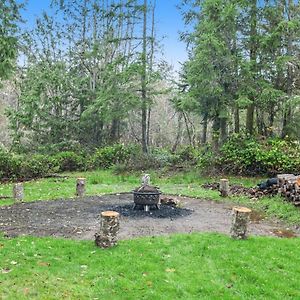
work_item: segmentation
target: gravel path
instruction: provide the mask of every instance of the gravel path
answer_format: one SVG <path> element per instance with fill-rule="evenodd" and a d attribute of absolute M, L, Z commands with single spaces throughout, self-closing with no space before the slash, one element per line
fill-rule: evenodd
<path fill-rule="evenodd" d="M 215 202 L 184 197 L 172 197 L 181 200 L 180 208 L 174 208 L 167 206 L 161 206 L 161 210 L 155 210 L 148 212 L 132 210 L 133 199 L 131 194 L 116 194 L 118 195 L 95 196 L 78 199 L 44 201 L 40 201 L 28 203 L 20 203 L 9 206 L 0 207 L 0 229 L 6 236 L 32 235 L 37 236 L 49 236 L 79 239 L 93 239 L 95 233 L 99 227 L 99 213 L 106 210 L 116 210 L 121 214 L 119 239 L 124 239 L 133 238 L 141 236 L 154 236 L 175 233 L 206 232 L 216 232 L 228 234 L 230 229 L 232 204 Z M 249 228 L 250 235 L 276 235 L 272 232 L 280 232 L 285 229 L 284 225 L 276 221 L 266 220 L 259 220 L 261 221 L 251 222 Z"/>

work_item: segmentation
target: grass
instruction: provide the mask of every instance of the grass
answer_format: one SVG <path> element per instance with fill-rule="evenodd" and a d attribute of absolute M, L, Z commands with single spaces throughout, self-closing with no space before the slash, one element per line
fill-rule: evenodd
<path fill-rule="evenodd" d="M 218 191 L 205 189 L 200 186 L 204 183 L 209 182 L 220 181 L 218 177 L 212 178 L 202 177 L 195 172 L 169 174 L 163 174 L 156 172 L 150 172 L 152 183 L 159 186 L 165 194 L 189 196 L 201 199 L 208 199 L 216 201 L 228 201 L 250 207 L 257 210 L 264 211 L 268 217 L 276 217 L 290 224 L 300 224 L 300 215 L 299 210 L 279 197 L 275 197 L 271 198 L 265 197 L 257 201 L 252 201 L 247 197 L 232 197 L 225 199 L 220 197 Z M 65 178 L 53 178 L 41 179 L 24 183 L 25 193 L 25 202 L 40 200 L 48 200 L 62 198 L 70 198 L 75 197 L 75 183 L 77 177 L 87 177 L 87 195 L 100 195 L 130 191 L 140 184 L 140 174 L 135 173 L 133 174 L 115 175 L 111 170 L 98 170 L 100 171 L 87 172 L 67 173 Z M 242 184 L 248 187 L 254 186 L 263 179 L 257 178 L 229 177 L 230 182 L 236 184 Z M 0 195 L 5 196 L 11 196 L 12 184 L 0 184 Z M 0 205 L 9 205 L 14 203 L 13 198 L 7 199 L 0 199 Z"/>
<path fill-rule="evenodd" d="M 1 299 L 140 299 L 300 299 L 299 283 L 300 279 L 299 264 L 300 240 L 253 237 L 245 241 L 235 241 L 223 235 L 217 234 L 192 234 L 188 235 L 175 235 L 167 237 L 145 238 L 120 242 L 118 246 L 109 250 L 97 249 L 92 242 L 43 238 L 21 237 L 12 239 L 0 238 L 0 279 Z"/>

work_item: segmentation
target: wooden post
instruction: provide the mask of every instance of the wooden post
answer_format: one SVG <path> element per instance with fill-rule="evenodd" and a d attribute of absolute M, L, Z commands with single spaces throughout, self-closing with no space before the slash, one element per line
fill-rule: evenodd
<path fill-rule="evenodd" d="M 109 248 L 114 246 L 117 245 L 117 235 L 119 231 L 119 213 L 114 211 L 106 211 L 101 213 L 101 219 L 100 232 L 95 234 L 95 242 L 98 247 L 105 248 Z"/>
<path fill-rule="evenodd" d="M 233 207 L 232 213 L 233 217 L 232 220 L 232 224 L 230 232 L 231 233 L 231 237 L 235 239 L 246 239 L 247 237 L 247 228 L 251 211 L 250 209 L 243 207 Z"/>
<path fill-rule="evenodd" d="M 229 194 L 229 180 L 227 179 L 221 179 L 220 181 L 220 185 L 219 189 L 222 197 L 227 197 Z"/>
<path fill-rule="evenodd" d="M 84 178 L 77 178 L 76 191 L 76 195 L 79 197 L 83 197 L 85 194 L 85 187 L 86 179 Z"/>
<path fill-rule="evenodd" d="M 13 198 L 17 201 L 22 201 L 24 197 L 24 190 L 23 183 L 15 183 L 13 186 Z"/>

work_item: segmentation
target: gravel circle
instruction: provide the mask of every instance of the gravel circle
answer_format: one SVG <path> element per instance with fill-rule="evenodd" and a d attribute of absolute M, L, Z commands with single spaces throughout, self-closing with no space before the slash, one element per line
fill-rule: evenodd
<path fill-rule="evenodd" d="M 155 236 L 176 233 L 207 232 L 216 232 L 229 234 L 231 222 L 231 211 L 234 204 L 203 200 L 185 197 L 169 196 L 180 201 L 180 206 L 175 208 L 161 204 L 161 210 L 152 209 L 149 213 L 142 210 L 133 210 L 133 198 L 132 194 L 113 194 L 115 195 L 94 196 L 72 199 L 65 199 L 46 201 L 39 201 L 27 203 L 17 203 L 13 205 L 0 207 L 0 229 L 7 237 L 11 237 L 23 235 L 44 236 L 60 237 L 76 239 L 94 239 L 94 235 L 99 229 L 100 223 L 99 216 L 101 212 L 108 210 L 114 210 L 120 213 L 120 226 L 119 239 L 126 239 L 144 236 Z M 256 219 L 251 222 L 249 226 L 249 234 L 254 235 L 267 235 L 274 236 L 276 232 L 286 229 L 285 225 L 275 220 L 263 220 Z"/>

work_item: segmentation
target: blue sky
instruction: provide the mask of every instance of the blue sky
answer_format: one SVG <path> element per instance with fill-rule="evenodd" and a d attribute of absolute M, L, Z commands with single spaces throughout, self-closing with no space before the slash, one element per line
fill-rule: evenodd
<path fill-rule="evenodd" d="M 179 36 L 178 32 L 183 29 L 183 24 L 182 19 L 180 13 L 176 7 L 180 0 L 156 0 L 156 24 L 157 32 L 160 37 L 164 36 L 163 42 L 162 40 L 166 60 L 174 66 L 175 70 L 179 70 L 180 66 L 179 62 L 183 62 L 187 57 L 184 43 L 179 41 Z M 27 0 L 26 10 L 22 12 L 23 17 L 27 22 L 27 26 L 31 26 L 34 24 L 36 16 L 38 16 L 43 10 L 47 10 L 50 4 L 51 0 Z"/>

